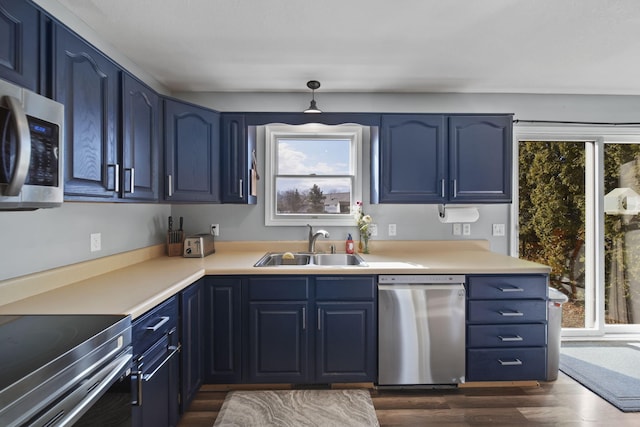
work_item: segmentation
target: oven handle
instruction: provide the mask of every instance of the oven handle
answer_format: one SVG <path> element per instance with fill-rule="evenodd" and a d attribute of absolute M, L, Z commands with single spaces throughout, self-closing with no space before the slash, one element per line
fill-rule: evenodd
<path fill-rule="evenodd" d="M 31 138 L 28 121 L 20 102 L 17 98 L 10 96 L 3 97 L 11 113 L 12 121 L 17 133 L 18 138 L 16 166 L 5 192 L 4 196 L 18 196 L 27 177 L 31 159 Z"/>
<path fill-rule="evenodd" d="M 127 352 L 123 353 L 102 369 L 96 374 L 84 382 L 85 385 L 92 385 L 85 398 L 78 402 L 68 413 L 64 414 L 63 409 L 44 425 L 51 425 L 55 423 L 56 427 L 70 426 L 74 424 L 87 410 L 90 407 L 101 398 L 105 391 L 114 383 L 116 379 L 125 374 L 129 368 L 132 357 L 132 353 L 130 349 Z"/>
<path fill-rule="evenodd" d="M 135 372 L 131 374 L 132 381 L 136 381 L 136 385 L 135 389 L 137 392 L 136 398 L 132 401 L 132 405 L 141 406 L 143 401 L 143 382 L 150 381 L 157 372 L 171 359 L 178 353 L 181 351 L 181 345 L 180 343 L 176 346 L 169 346 L 168 349 L 172 351 L 152 372 L 148 374 L 144 374 L 141 370 Z"/>

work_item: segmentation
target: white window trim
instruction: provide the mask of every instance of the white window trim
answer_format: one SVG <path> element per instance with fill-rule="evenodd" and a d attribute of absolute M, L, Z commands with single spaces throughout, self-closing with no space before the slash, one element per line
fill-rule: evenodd
<path fill-rule="evenodd" d="M 303 226 L 308 224 L 313 225 L 340 226 L 354 226 L 354 220 L 352 214 L 315 214 L 290 216 L 286 215 L 276 215 L 275 175 L 277 162 L 275 146 L 278 138 L 308 138 L 312 136 L 348 139 L 352 140 L 352 151 L 351 155 L 352 167 L 355 172 L 350 205 L 354 205 L 356 201 L 362 201 L 363 171 L 362 149 L 363 145 L 363 127 L 359 125 L 339 125 L 333 126 L 314 123 L 301 125 L 265 125 L 265 226 Z"/>

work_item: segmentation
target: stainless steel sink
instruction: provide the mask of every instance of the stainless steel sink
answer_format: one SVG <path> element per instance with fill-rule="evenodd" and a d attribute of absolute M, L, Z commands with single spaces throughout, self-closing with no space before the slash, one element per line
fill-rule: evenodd
<path fill-rule="evenodd" d="M 310 254 L 312 253 L 268 252 L 253 265 L 256 267 L 271 267 L 294 266 L 320 267 L 325 266 L 367 266 L 366 262 L 357 254 Z"/>
<path fill-rule="evenodd" d="M 305 253 L 288 253 L 287 252 L 288 256 L 283 258 L 284 253 L 267 253 L 253 266 L 258 267 L 293 265 L 297 266 L 304 265 L 308 265 L 310 261 L 311 254 Z"/>
<path fill-rule="evenodd" d="M 311 259 L 311 263 L 317 265 L 337 266 L 344 265 L 356 266 L 361 265 L 367 265 L 364 261 L 359 255 L 355 254 L 314 254 Z"/>

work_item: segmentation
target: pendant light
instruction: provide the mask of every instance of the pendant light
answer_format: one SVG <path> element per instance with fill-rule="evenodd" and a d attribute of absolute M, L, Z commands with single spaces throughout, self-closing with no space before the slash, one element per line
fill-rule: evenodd
<path fill-rule="evenodd" d="M 305 110 L 304 109 L 304 113 L 321 113 L 322 111 L 317 107 L 316 102 L 314 96 L 316 88 L 317 90 L 320 86 L 320 82 L 315 80 L 311 80 L 307 82 L 307 87 L 312 90 L 312 99 L 310 103 L 310 107 Z"/>

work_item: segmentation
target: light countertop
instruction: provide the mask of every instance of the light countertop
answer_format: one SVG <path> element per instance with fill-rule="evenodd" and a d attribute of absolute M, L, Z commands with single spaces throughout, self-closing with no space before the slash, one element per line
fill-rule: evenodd
<path fill-rule="evenodd" d="M 204 258 L 167 257 L 163 253 L 163 245 L 117 255 L 45 272 L 0 282 L 0 309 L 0 314 L 127 314 L 136 318 L 205 275 L 326 274 L 352 275 L 408 274 L 547 274 L 551 270 L 547 266 L 491 252 L 486 241 L 374 241 L 371 246 L 372 254 L 360 254 L 369 266 L 318 266 L 252 267 L 268 251 L 305 251 L 306 242 L 216 242 L 216 253 Z"/>

